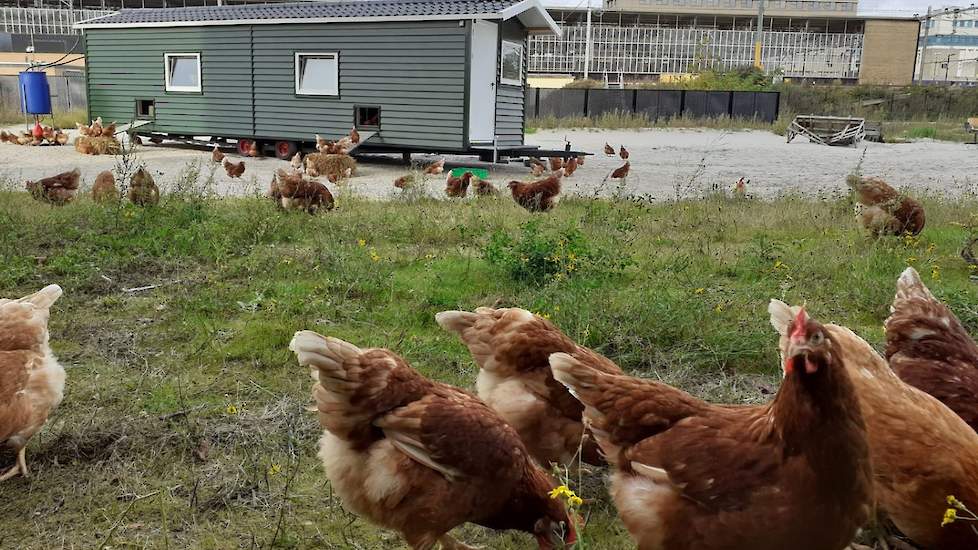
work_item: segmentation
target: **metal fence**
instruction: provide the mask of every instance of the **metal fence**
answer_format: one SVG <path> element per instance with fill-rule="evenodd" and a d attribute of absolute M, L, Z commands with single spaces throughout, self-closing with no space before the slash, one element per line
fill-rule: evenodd
<path fill-rule="evenodd" d="M 86 89 L 84 76 L 54 76 L 48 75 L 52 105 L 52 109 L 56 112 L 63 112 L 75 109 L 85 109 L 87 105 Z M 21 110 L 21 95 L 17 76 L 2 75 L 0 79 L 0 111 L 9 112 L 16 112 Z"/>
<path fill-rule="evenodd" d="M 660 26 L 634 26 L 592 25 L 589 72 L 597 74 L 644 75 L 671 73 L 690 73 L 705 69 L 726 70 L 752 64 L 754 32 L 747 30 L 725 30 L 701 28 L 672 28 Z M 766 31 L 762 53 L 762 63 L 766 70 L 779 70 L 787 77 L 858 79 L 864 37 L 857 33 L 820 33 L 796 31 Z M 534 73 L 582 74 L 584 70 L 587 31 L 585 25 L 569 25 L 563 27 L 561 36 L 531 35 L 529 39 L 529 72 Z"/>
<path fill-rule="evenodd" d="M 533 117 L 550 116 L 559 117 L 598 116 L 609 113 L 642 114 L 653 120 L 681 117 L 698 118 L 730 117 L 755 119 L 766 122 L 773 122 L 778 118 L 780 93 L 774 92 L 705 91 L 681 90 L 620 90 L 598 89 L 550 89 L 528 88 L 526 102 L 527 115 Z"/>
<path fill-rule="evenodd" d="M 38 34 L 61 35 L 75 34 L 79 32 L 71 27 L 77 22 L 113 13 L 111 10 L 75 10 L 61 9 L 1 7 L 0 12 L 0 32 L 5 32 L 19 34 Z"/>

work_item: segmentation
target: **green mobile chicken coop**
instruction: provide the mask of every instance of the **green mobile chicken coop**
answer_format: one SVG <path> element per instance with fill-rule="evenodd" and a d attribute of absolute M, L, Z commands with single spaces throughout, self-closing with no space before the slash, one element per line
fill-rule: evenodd
<path fill-rule="evenodd" d="M 75 25 L 84 31 L 87 62 L 87 87 L 90 116 L 123 122 L 136 121 L 134 132 L 144 136 L 237 143 L 240 150 L 249 148 L 252 141 L 284 158 L 314 142 L 315 133 L 334 140 L 356 127 L 364 138 L 360 150 L 390 152 L 430 152 L 476 154 L 482 157 L 524 155 L 526 39 L 529 33 L 559 33 L 559 28 L 537 0 L 347 0 L 323 2 L 125 10 Z"/>

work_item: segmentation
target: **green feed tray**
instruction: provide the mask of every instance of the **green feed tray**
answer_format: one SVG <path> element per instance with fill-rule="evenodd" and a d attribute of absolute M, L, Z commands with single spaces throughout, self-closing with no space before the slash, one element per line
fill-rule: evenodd
<path fill-rule="evenodd" d="M 460 177 L 467 172 L 471 172 L 475 176 L 481 180 L 488 180 L 488 170 L 480 168 L 475 168 L 459 167 L 451 170 L 451 175 L 455 177 Z"/>

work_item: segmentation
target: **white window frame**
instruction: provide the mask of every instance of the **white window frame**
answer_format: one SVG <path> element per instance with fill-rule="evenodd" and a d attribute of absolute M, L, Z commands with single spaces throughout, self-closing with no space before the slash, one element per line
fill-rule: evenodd
<path fill-rule="evenodd" d="M 198 52 L 189 52 L 185 53 L 164 53 L 164 60 L 165 92 L 193 92 L 200 93 L 202 90 L 202 75 L 201 54 Z M 197 65 L 197 86 L 171 86 L 170 61 L 171 57 L 192 57 L 196 59 Z"/>
<path fill-rule="evenodd" d="M 500 83 L 504 85 L 523 86 L 523 82 L 525 75 L 525 68 L 526 52 L 525 45 L 521 42 L 506 40 L 502 40 L 500 49 L 499 76 Z M 518 80 L 504 78 L 503 74 L 506 45 L 510 45 L 519 48 L 520 52 L 520 67 L 519 69 L 520 75 Z"/>
<path fill-rule="evenodd" d="M 339 97 L 339 69 L 340 65 L 338 52 L 295 52 L 294 57 L 295 94 L 303 96 Z M 308 57 L 322 56 L 320 57 L 332 56 L 335 61 L 335 88 L 326 92 L 304 92 L 300 90 L 300 83 L 301 71 L 300 58 L 304 56 Z"/>

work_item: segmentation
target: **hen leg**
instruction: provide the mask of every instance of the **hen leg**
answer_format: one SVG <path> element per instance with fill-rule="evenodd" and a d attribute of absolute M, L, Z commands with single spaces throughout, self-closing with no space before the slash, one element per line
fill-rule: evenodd
<path fill-rule="evenodd" d="M 0 476 L 0 483 L 14 477 L 19 474 L 21 474 L 28 478 L 29 472 L 26 465 L 26 447 L 21 447 L 18 451 L 17 462 L 16 464 Z"/>

